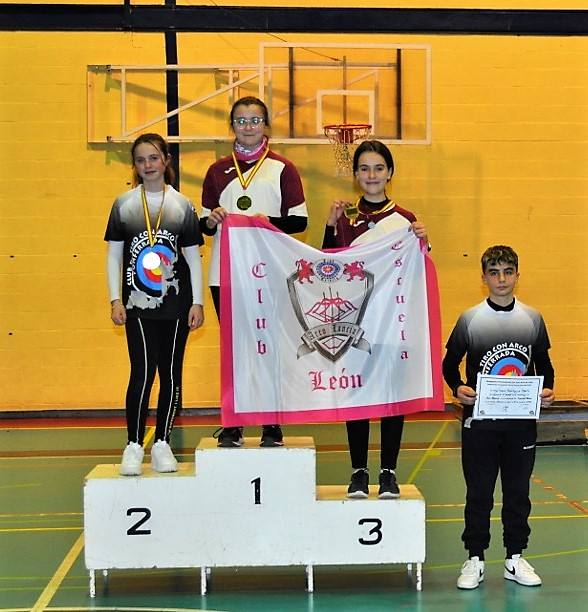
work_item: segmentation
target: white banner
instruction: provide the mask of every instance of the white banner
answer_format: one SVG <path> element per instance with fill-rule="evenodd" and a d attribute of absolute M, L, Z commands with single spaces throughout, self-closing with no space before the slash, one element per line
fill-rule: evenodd
<path fill-rule="evenodd" d="M 374 241 L 340 250 L 320 251 L 281 232 L 264 220 L 231 214 L 223 223 L 221 242 L 221 341 L 222 423 L 226 426 L 256 424 L 340 421 L 444 409 L 441 373 L 441 340 L 438 291 L 434 267 L 425 247 L 410 230 L 403 229 L 377 237 Z"/>

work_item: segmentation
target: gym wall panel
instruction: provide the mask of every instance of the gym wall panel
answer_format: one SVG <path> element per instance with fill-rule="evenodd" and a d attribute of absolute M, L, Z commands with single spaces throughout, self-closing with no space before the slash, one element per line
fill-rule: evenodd
<path fill-rule="evenodd" d="M 413 210 L 428 226 L 441 287 L 444 339 L 461 311 L 484 297 L 478 256 L 490 243 L 509 243 L 519 252 L 521 264 L 520 298 L 543 312 L 551 335 L 559 398 L 580 399 L 588 395 L 588 298 L 585 249 L 588 215 L 588 39 L 580 37 L 334 35 L 288 34 L 287 41 L 402 43 L 429 43 L 433 50 L 433 143 L 429 146 L 393 146 L 397 169 L 389 194 L 402 205 Z M 0 375 L 3 389 L 0 411 L 75 408 L 115 408 L 123 405 L 128 369 L 124 332 L 111 326 L 104 271 L 105 247 L 102 238 L 113 197 L 129 187 L 129 145 L 86 143 L 86 65 L 166 63 L 163 34 L 1 32 L 0 37 L 0 145 L 4 182 L 1 198 L 0 243 Z M 311 223 L 304 239 L 319 247 L 327 209 L 334 198 L 356 197 L 349 179 L 335 179 L 330 148 L 322 145 L 275 145 L 276 149 L 298 164 L 306 191 Z M 205 327 L 191 336 L 186 354 L 184 400 L 186 406 L 210 407 L 219 405 L 218 327 L 208 295 Z M 180 63 L 256 63 L 259 42 L 273 39 L 264 34 L 223 34 L 179 33 L 177 37 Z M 229 149 L 226 143 L 188 143 L 180 146 L 182 190 L 199 206 L 202 181 L 208 165 Z M 425 6 L 406 2 L 395 5 Z"/>

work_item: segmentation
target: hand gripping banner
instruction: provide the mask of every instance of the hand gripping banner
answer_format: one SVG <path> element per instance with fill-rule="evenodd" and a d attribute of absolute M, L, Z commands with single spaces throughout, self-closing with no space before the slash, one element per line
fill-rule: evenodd
<path fill-rule="evenodd" d="M 438 288 L 434 266 L 424 246 L 408 228 L 377 236 L 373 241 L 343 249 L 320 251 L 281 232 L 263 219 L 231 214 L 223 223 L 221 238 L 221 411 L 223 426 L 342 421 L 444 409 L 441 372 L 441 337 Z"/>

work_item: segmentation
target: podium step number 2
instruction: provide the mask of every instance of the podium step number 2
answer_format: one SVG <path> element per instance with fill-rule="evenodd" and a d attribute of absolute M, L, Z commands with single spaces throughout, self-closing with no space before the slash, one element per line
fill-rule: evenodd
<path fill-rule="evenodd" d="M 97 465 L 86 477 L 84 491 L 85 562 L 90 575 L 90 595 L 95 596 L 95 571 L 102 571 L 105 578 L 109 569 L 174 568 L 201 568 L 201 593 L 206 594 L 211 567 L 301 566 L 306 568 L 308 592 L 314 589 L 313 567 L 320 565 L 406 564 L 411 575 L 415 566 L 417 591 L 422 589 L 422 564 L 425 559 L 425 501 L 414 485 L 400 485 L 400 499 L 378 500 L 376 487 L 371 487 L 368 500 L 346 499 L 346 486 L 316 486 L 316 452 L 311 437 L 294 437 L 285 439 L 285 446 L 280 448 L 259 448 L 257 439 L 248 438 L 240 449 L 218 448 L 212 438 L 203 439 L 195 451 L 195 463 L 181 463 L 177 473 L 161 474 L 146 469 L 141 477 L 119 477 L 117 465 Z"/>

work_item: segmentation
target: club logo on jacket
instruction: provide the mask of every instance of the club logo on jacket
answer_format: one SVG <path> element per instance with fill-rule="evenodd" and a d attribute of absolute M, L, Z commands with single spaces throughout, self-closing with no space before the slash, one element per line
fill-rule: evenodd
<path fill-rule="evenodd" d="M 156 243 L 150 246 L 146 231 L 134 239 L 131 245 L 131 256 L 125 276 L 126 282 L 131 289 L 126 308 L 154 309 L 159 307 L 167 294 L 172 291 L 179 295 L 179 281 L 174 276 L 174 266 L 177 260 L 177 256 L 173 243 L 174 237 L 165 230 L 160 230 L 160 234 Z"/>
<path fill-rule="evenodd" d="M 510 376 L 524 376 L 528 369 L 531 357 L 531 347 L 514 342 L 497 344 L 485 353 L 480 363 L 480 370 L 482 374 Z"/>

